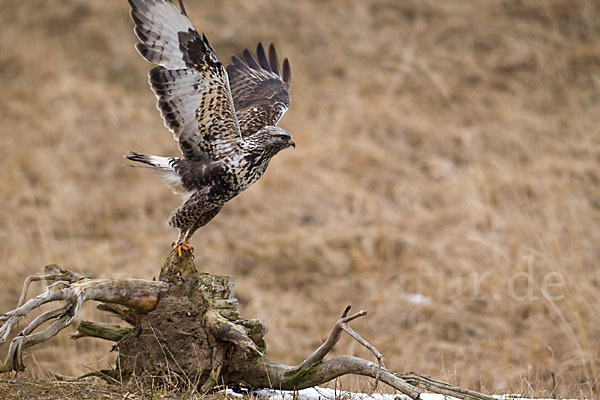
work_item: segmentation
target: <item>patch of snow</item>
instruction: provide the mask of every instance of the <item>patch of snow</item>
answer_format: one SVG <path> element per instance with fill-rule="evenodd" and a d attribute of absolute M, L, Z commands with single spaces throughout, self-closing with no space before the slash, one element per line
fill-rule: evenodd
<path fill-rule="evenodd" d="M 433 302 L 432 301 L 431 297 L 418 293 L 413 293 L 415 294 L 407 294 L 407 300 L 413 304 L 422 305 L 429 305 Z"/>
<path fill-rule="evenodd" d="M 263 389 L 251 393 L 260 400 L 412 400 L 408 396 L 401 394 L 387 394 L 375 393 L 371 394 L 351 392 L 318 387 L 314 387 L 297 391 L 286 391 L 270 389 Z M 459 400 L 454 397 L 431 393 L 421 393 L 420 400 Z M 493 395 L 492 397 L 499 400 L 555 400 L 553 399 L 540 399 L 524 398 L 519 395 L 509 394 L 503 395 Z M 241 395 L 230 393 L 228 388 L 227 394 L 231 394 L 237 397 Z"/>
<path fill-rule="evenodd" d="M 233 397 L 241 398 L 245 396 L 247 396 L 248 393 L 242 394 L 243 393 L 238 393 L 232 390 L 233 389 L 226 388 L 228 389 L 220 390 L 218 393 Z"/>
<path fill-rule="evenodd" d="M 284 391 L 269 389 L 264 389 L 253 392 L 259 400 L 411 400 L 408 396 L 401 394 L 383 394 L 377 393 L 371 394 L 347 392 L 348 391 L 337 390 L 326 388 L 314 387 L 297 391 Z"/>

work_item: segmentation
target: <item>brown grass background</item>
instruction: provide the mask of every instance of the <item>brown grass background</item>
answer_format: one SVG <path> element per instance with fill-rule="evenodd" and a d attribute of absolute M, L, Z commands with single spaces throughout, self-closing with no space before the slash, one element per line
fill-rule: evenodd
<path fill-rule="evenodd" d="M 275 42 L 281 56 L 289 56 L 292 68 L 292 106 L 280 125 L 294 133 L 298 148 L 278 155 L 261 181 L 227 205 L 217 218 L 194 236 L 197 264 L 208 273 L 235 275 L 243 315 L 269 321 L 268 349 L 271 359 L 297 364 L 324 339 L 346 303 L 370 312 L 353 326 L 385 354 L 388 367 L 400 371 L 414 370 L 481 391 L 550 395 L 555 380 L 558 394 L 587 395 L 600 378 L 600 268 L 600 3 L 586 0 L 424 1 L 417 0 L 303 1 L 187 1 L 188 12 L 197 29 L 205 32 L 223 61 L 260 41 Z M 181 202 L 150 173 L 124 167 L 123 153 L 128 149 L 160 155 L 177 155 L 176 144 L 163 126 L 145 77 L 150 66 L 134 50 L 135 39 L 125 0 L 3 1 L 0 17 L 0 116 L 1 120 L 0 311 L 15 307 L 23 278 L 54 262 L 101 277 L 155 277 L 176 233 L 166 225 L 167 216 Z M 28 373 L 40 377 L 49 369 L 68 375 L 105 367 L 114 357 L 108 344 L 86 339 L 73 343 L 66 332 L 27 356 Z M 335 352 L 371 357 L 347 338 Z M 544 277 L 559 272 L 565 285 L 549 287 L 543 296 Z M 83 318 L 107 319 L 88 305 Z M 424 304 L 416 304 L 414 294 L 426 296 Z M 528 299 L 528 279 L 519 273 L 532 272 Z M 545 282 L 560 282 L 555 274 Z"/>

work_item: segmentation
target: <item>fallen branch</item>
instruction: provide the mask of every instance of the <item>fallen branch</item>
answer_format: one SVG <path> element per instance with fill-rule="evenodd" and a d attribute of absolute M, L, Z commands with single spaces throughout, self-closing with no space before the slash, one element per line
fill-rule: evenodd
<path fill-rule="evenodd" d="M 136 329 L 118 326 L 104 323 L 87 321 L 82 321 L 79 326 L 77 331 L 71 335 L 71 339 L 78 339 L 84 337 L 94 337 L 116 342 L 120 341 L 125 335 L 132 333 Z"/>
<path fill-rule="evenodd" d="M 65 305 L 43 313 L 26 326 L 11 342 L 5 361 L 0 367 L 0 372 L 21 371 L 25 368 L 22 361 L 22 352 L 27 348 L 46 341 L 56 335 L 76 318 L 83 303 L 92 300 L 123 305 L 141 312 L 148 312 L 156 306 L 160 293 L 168 288 L 168 283 L 133 279 L 125 280 L 103 279 L 92 279 L 55 265 L 51 265 L 46 268 L 46 274 L 27 278 L 19 302 L 19 306 L 14 310 L 0 316 L 0 344 L 4 343 L 16 325 L 33 311 L 43 305 L 59 301 L 66 301 Z M 54 281 L 43 293 L 25 302 L 30 282 L 44 280 Z M 39 332 L 33 332 L 47 322 L 53 320 L 46 328 Z"/>
<path fill-rule="evenodd" d="M 355 331 L 351 329 L 348 323 L 353 320 L 366 315 L 366 311 L 362 310 L 350 316 L 346 316 L 352 307 L 348 305 L 335 325 L 327 340 L 301 364 L 296 368 L 305 369 L 313 366 L 324 358 L 338 342 L 341 336 L 341 332 L 345 331 L 362 345 L 368 348 L 376 357 L 381 365 L 382 365 L 383 356 L 377 349 L 362 338 Z"/>
<path fill-rule="evenodd" d="M 41 275 L 33 275 L 26 278 L 24 285 L 17 307 L 20 307 L 24 302 L 31 282 L 44 280 L 48 280 L 56 282 L 64 281 L 67 282 L 74 282 L 90 278 L 90 277 L 82 275 L 59 266 L 55 264 L 45 266 L 45 274 Z"/>
<path fill-rule="evenodd" d="M 266 387 L 277 388 L 281 390 L 299 390 L 320 385 L 338 377 L 349 374 L 366 376 L 385 383 L 413 399 L 418 399 L 424 390 L 463 399 L 478 400 L 492 400 L 492 397 L 462 388 L 454 387 L 450 385 L 416 373 L 398 374 L 383 368 L 383 355 L 372 345 L 364 339 L 350 327 L 348 323 L 367 314 L 364 310 L 349 316 L 350 307 L 348 305 L 336 323 L 326 341 L 298 366 L 289 366 L 267 360 L 262 365 L 265 372 L 253 384 L 257 387 Z M 331 351 L 340 338 L 342 330 L 348 333 L 352 338 L 371 351 L 378 360 L 378 364 L 360 358 L 349 356 L 339 356 L 323 362 L 324 357 Z"/>
<path fill-rule="evenodd" d="M 496 398 L 494 397 L 486 395 L 467 389 L 450 385 L 446 383 L 435 380 L 425 375 L 414 372 L 403 374 L 394 373 L 394 375 L 414 385 L 430 392 L 451 396 L 463 399 L 482 400 L 492 400 Z"/>
<path fill-rule="evenodd" d="M 338 389 L 319 387 L 314 387 L 295 391 L 289 391 L 274 389 L 263 389 L 252 392 L 252 395 L 259 400 L 334 400 L 338 399 L 355 400 L 402 400 L 409 399 L 407 395 L 375 393 L 371 394 L 350 392 Z M 451 400 L 453 397 L 440 396 L 425 394 L 429 397 L 421 396 L 422 399 L 427 398 L 441 400 Z M 229 388 L 223 393 L 235 395 Z M 514 396 L 520 400 L 535 400 L 520 397 Z M 502 398 L 502 396 L 498 396 L 493 399 Z M 514 398 L 510 396 L 506 398 Z"/>
<path fill-rule="evenodd" d="M 289 366 L 272 362 L 266 362 L 264 366 L 267 382 L 263 382 L 264 386 L 274 387 L 285 390 L 298 390 L 319 385 L 340 376 L 348 374 L 362 375 L 374 378 L 376 381 L 380 380 L 412 398 L 418 398 L 421 391 L 409 383 L 383 368 L 383 355 L 373 346 L 365 340 L 348 325 L 350 321 L 366 315 L 366 311 L 360 311 L 350 316 L 347 315 L 351 306 L 347 306 L 333 328 L 327 340 L 298 366 Z M 340 356 L 324 362 L 323 358 L 330 352 L 340 339 L 343 330 L 374 354 L 378 361 L 378 365 L 356 357 L 346 356 Z"/>

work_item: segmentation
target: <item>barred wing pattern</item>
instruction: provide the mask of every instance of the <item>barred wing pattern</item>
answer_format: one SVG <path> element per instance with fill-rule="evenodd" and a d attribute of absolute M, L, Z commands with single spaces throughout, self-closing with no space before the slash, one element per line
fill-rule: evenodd
<path fill-rule="evenodd" d="M 157 108 L 160 110 L 166 126 L 173 134 L 184 157 L 191 160 L 202 160 L 208 157 L 219 160 L 225 157 L 238 147 L 241 135 L 230 90 L 226 72 L 213 49 L 204 35 L 196 31 L 182 8 L 181 13 L 170 0 L 128 0 L 132 8 L 131 15 L 135 23 L 135 32 L 141 42 L 135 46 L 144 59 L 159 65 L 149 72 L 149 82 L 158 100 Z"/>
<path fill-rule="evenodd" d="M 289 91 L 291 82 L 291 74 L 288 59 L 284 60 L 281 71 L 276 51 L 274 45 L 270 44 L 268 58 L 261 43 L 259 43 L 256 52 L 258 61 L 247 48 L 243 51 L 245 62 L 236 56 L 232 57 L 233 64 L 227 65 L 226 69 L 228 74 L 232 94 L 242 136 L 246 137 L 256 132 L 265 126 L 272 126 L 277 124 L 290 105 Z"/>

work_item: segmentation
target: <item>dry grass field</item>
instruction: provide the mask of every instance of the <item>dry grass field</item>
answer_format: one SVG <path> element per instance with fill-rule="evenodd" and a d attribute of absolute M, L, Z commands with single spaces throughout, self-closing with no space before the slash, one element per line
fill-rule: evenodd
<path fill-rule="evenodd" d="M 275 42 L 281 56 L 289 56 L 292 68 L 292 106 L 280 124 L 294 134 L 298 148 L 279 153 L 260 182 L 226 205 L 216 219 L 193 236 L 197 264 L 208 273 L 235 275 L 242 314 L 269 322 L 268 353 L 273 360 L 297 364 L 325 338 L 346 303 L 370 312 L 353 326 L 385 354 L 387 367 L 400 371 L 415 370 L 449 382 L 490 393 L 591 396 L 600 383 L 600 5 L 592 0 L 451 0 L 229 1 L 187 0 L 187 10 L 196 27 L 205 33 L 223 61 L 260 41 Z M 126 0 L 4 1 L 0 13 L 0 119 L 2 134 L 0 181 L 0 312 L 14 308 L 24 278 L 53 262 L 101 277 L 155 277 L 178 232 L 165 225 L 169 214 L 181 201 L 147 171 L 125 167 L 122 155 L 129 149 L 157 155 L 177 155 L 176 145 L 163 125 L 145 75 L 150 67 L 134 50 L 135 37 Z M 28 354 L 28 375 L 42 378 L 50 369 L 71 376 L 106 367 L 114 358 L 109 344 L 91 340 L 70 341 L 67 332 Z M 343 339 L 335 352 L 371 357 L 350 339 Z M 84 318 L 107 319 L 88 304 Z M 363 383 L 353 378 L 344 381 L 350 389 Z"/>

